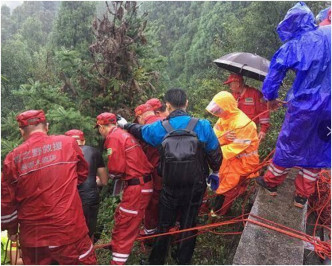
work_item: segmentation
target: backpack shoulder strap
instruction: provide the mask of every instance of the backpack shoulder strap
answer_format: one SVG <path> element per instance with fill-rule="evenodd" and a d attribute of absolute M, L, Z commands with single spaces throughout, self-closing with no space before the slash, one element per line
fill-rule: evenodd
<path fill-rule="evenodd" d="M 193 129 L 194 129 L 196 125 L 199 120 L 198 118 L 191 118 L 186 128 L 186 130 L 193 131 Z"/>
<path fill-rule="evenodd" d="M 172 126 L 170 125 L 169 120 L 164 120 L 163 122 L 162 120 L 162 125 L 165 129 L 167 132 L 168 133 L 172 132 L 174 130 Z"/>

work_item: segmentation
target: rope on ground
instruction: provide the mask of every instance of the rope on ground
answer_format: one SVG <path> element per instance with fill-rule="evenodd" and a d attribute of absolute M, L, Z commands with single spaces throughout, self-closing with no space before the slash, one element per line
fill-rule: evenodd
<path fill-rule="evenodd" d="M 222 226 L 240 223 L 244 223 L 248 222 L 273 230 L 291 237 L 299 239 L 308 242 L 312 244 L 317 255 L 322 259 L 331 258 L 331 243 L 327 241 L 322 241 L 316 238 L 315 234 L 312 236 L 296 230 L 263 218 L 258 216 L 252 215 L 248 218 L 249 214 L 244 214 L 244 205 L 243 203 L 242 215 L 225 221 L 213 223 L 206 225 L 180 230 L 174 228 L 167 233 L 157 234 L 149 236 L 139 237 L 135 240 L 144 242 L 146 240 L 162 236 L 167 236 L 179 234 L 192 231 L 198 231 L 198 232 L 184 239 L 177 239 L 174 243 L 188 239 L 204 233 L 212 233 L 218 235 L 234 235 L 241 234 L 241 232 L 218 232 L 214 230 Z M 331 219 L 330 212 L 331 214 L 330 196 L 331 198 L 330 185 L 331 180 L 329 171 L 323 170 L 320 174 L 320 180 L 318 184 L 317 199 L 317 204 L 314 210 L 318 211 L 318 217 L 316 222 L 315 231 L 317 227 L 323 227 L 329 229 L 329 233 L 331 231 L 328 225 L 330 224 Z M 95 245 L 94 249 L 102 248 L 110 246 L 109 242 L 108 244 Z M 249 191 L 244 202 L 245 203 L 252 191 Z M 323 220 L 323 224 L 318 224 L 318 222 Z"/>
<path fill-rule="evenodd" d="M 241 215 L 233 219 L 221 222 L 213 223 L 207 225 L 192 227 L 194 228 L 190 228 L 179 230 L 169 230 L 171 231 L 165 233 L 157 234 L 141 237 L 137 237 L 136 240 L 139 241 L 144 241 L 150 239 L 156 238 L 156 237 L 173 235 L 192 231 L 197 230 L 199 231 L 222 226 L 226 225 L 235 224 L 243 221 L 243 215 Z M 110 246 L 110 243 L 108 243 L 104 244 L 94 245 L 94 249 L 104 248 Z"/>
<path fill-rule="evenodd" d="M 330 244 L 331 234 L 331 174 L 330 170 L 322 170 L 319 174 L 319 178 L 316 184 L 316 192 L 309 200 L 309 210 L 307 214 L 307 218 L 310 214 L 315 213 L 317 216 L 316 220 L 314 224 L 313 237 L 316 237 L 318 228 L 323 228 L 327 230 L 329 234 L 329 239 L 323 239 Z M 320 257 L 324 259 L 324 256 L 320 255 L 325 252 L 318 247 L 317 248 L 317 253 Z M 315 249 L 316 252 L 316 246 Z M 328 257 L 331 258 L 331 256 Z"/>
<path fill-rule="evenodd" d="M 197 230 L 198 231 L 210 232 L 210 233 L 227 235 L 228 234 L 238 234 L 241 232 L 216 232 L 211 230 L 223 226 L 244 222 L 249 222 L 256 225 L 270 229 L 291 237 L 305 241 L 311 243 L 314 247 L 317 254 L 323 259 L 327 258 L 325 257 L 331 258 L 331 244 L 328 242 L 322 241 L 312 236 L 291 228 L 274 222 L 258 216 L 252 215 L 248 218 L 249 213 L 244 215 L 241 215 L 233 219 L 229 220 L 196 227 L 168 232 L 149 236 L 139 237 L 135 240 L 139 241 L 143 241 L 163 236 L 169 236 Z M 94 249 L 102 248 L 110 246 L 110 243 L 106 244 L 96 245 L 95 244 Z M 186 239 L 181 239 L 182 241 Z"/>

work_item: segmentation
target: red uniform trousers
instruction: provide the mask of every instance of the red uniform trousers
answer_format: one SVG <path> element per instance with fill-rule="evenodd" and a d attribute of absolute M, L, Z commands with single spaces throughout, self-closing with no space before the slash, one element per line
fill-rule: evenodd
<path fill-rule="evenodd" d="M 248 182 L 246 182 L 247 178 L 248 177 L 241 177 L 239 183 L 235 187 L 224 193 L 222 195 L 225 197 L 221 208 L 219 211 L 215 211 L 220 215 L 225 215 L 232 206 L 232 205 L 236 198 L 243 194 L 246 190 L 248 185 Z"/>
<path fill-rule="evenodd" d="M 319 173 L 321 169 L 309 168 L 301 168 L 298 173 L 295 180 L 296 195 L 307 198 L 315 192 L 315 188 L 316 182 L 319 177 Z M 264 180 L 267 184 L 267 185 L 271 187 L 275 187 L 281 184 L 285 179 L 290 169 L 291 168 L 285 168 L 277 165 L 272 162 L 269 166 L 267 171 L 264 176 Z"/>
<path fill-rule="evenodd" d="M 157 229 L 158 221 L 159 203 L 159 199 L 161 191 L 162 190 L 153 190 L 152 196 L 145 213 L 144 228 L 144 235 L 148 235 L 156 233 Z"/>
<path fill-rule="evenodd" d="M 144 234 L 147 235 L 154 234 L 157 230 L 159 210 L 159 199 L 161 191 L 162 186 L 161 183 L 162 183 L 161 178 L 157 173 L 157 169 L 155 168 L 152 175 L 153 179 L 153 191 L 150 202 L 149 203 L 147 207 L 145 212 L 144 225 Z"/>
<path fill-rule="evenodd" d="M 88 234 L 76 242 L 66 245 L 59 246 L 37 247 L 21 247 L 22 251 L 22 258 L 25 265 L 50 265 L 54 260 L 60 264 L 65 265 L 80 265 L 78 264 L 94 265 L 98 263 L 96 257 L 91 240 L 88 235 Z"/>
<path fill-rule="evenodd" d="M 148 205 L 152 195 L 153 189 L 153 182 L 149 181 L 143 185 L 139 185 L 127 186 L 124 190 L 121 203 L 119 205 L 115 213 L 115 224 L 112 233 L 112 239 L 111 243 L 112 253 L 112 258 L 111 265 L 123 265 L 127 260 L 129 256 L 135 240 L 138 235 L 140 226 L 144 217 L 145 211 Z"/>

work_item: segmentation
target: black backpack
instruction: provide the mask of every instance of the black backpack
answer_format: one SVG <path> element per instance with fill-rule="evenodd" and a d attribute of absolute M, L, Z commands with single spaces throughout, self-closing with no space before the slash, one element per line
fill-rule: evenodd
<path fill-rule="evenodd" d="M 185 187 L 191 187 L 196 184 L 201 183 L 204 178 L 204 143 L 200 142 L 196 134 L 193 130 L 198 122 L 198 118 L 192 118 L 185 129 L 173 129 L 168 120 L 165 120 L 161 123 L 167 132 L 161 144 L 160 151 L 160 158 L 161 174 L 163 181 L 163 186 L 176 188 Z"/>

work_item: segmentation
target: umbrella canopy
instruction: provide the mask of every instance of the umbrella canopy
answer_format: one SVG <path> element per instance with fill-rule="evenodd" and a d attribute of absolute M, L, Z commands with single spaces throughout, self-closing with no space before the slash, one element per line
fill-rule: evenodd
<path fill-rule="evenodd" d="M 218 59 L 214 60 L 218 67 L 222 68 L 241 75 L 258 80 L 263 81 L 268 72 L 270 61 L 260 56 L 254 54 L 242 52 L 236 52 L 225 55 Z"/>

